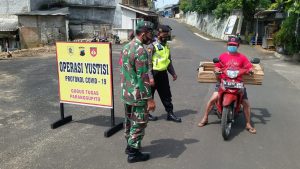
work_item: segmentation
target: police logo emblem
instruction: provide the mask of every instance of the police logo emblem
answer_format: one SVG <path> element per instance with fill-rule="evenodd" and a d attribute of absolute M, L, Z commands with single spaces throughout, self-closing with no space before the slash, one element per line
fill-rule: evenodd
<path fill-rule="evenodd" d="M 83 47 L 79 47 L 80 52 L 80 56 L 85 56 L 85 48 Z"/>

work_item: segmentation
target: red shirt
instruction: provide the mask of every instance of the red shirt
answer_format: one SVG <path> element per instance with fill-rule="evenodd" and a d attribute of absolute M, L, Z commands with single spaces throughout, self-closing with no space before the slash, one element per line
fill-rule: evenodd
<path fill-rule="evenodd" d="M 248 69 L 249 72 L 252 68 L 252 64 L 251 63 L 246 56 L 242 54 L 237 52 L 238 53 L 223 52 L 219 57 L 220 62 L 215 64 L 215 66 L 221 69 L 223 68 L 228 69 Z M 220 78 L 222 78 L 226 75 L 222 74 L 221 74 Z"/>

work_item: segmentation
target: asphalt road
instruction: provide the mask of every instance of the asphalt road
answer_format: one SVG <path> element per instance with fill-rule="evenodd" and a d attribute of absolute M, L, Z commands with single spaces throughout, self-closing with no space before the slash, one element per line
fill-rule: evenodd
<path fill-rule="evenodd" d="M 171 83 L 175 113 L 184 120 L 181 124 L 165 121 L 166 115 L 159 99 L 157 99 L 157 108 L 154 114 L 160 117 L 158 121 L 149 123 L 143 143 L 143 150 L 151 153 L 151 160 L 142 163 L 128 164 L 124 152 L 126 142 L 121 131 L 109 138 L 103 136 L 104 131 L 108 129 L 110 124 L 110 110 L 98 108 L 69 105 L 65 105 L 65 114 L 73 116 L 73 122 L 54 130 L 50 129 L 50 124 L 59 118 L 59 109 L 58 86 L 55 56 L 50 56 L 26 58 L 18 58 L 10 60 L 0 60 L 0 169 L 7 169 L 69 169 L 114 169 L 119 168 L 142 169 L 184 169 L 219 169 L 295 169 L 300 168 L 300 137 L 299 133 L 300 125 L 300 114 L 296 106 L 300 105 L 298 80 L 292 78 L 299 77 L 299 71 L 294 71 L 293 76 L 288 73 L 289 69 L 280 71 L 276 69 L 284 67 L 282 61 L 264 55 L 249 46 L 241 46 L 240 50 L 249 56 L 261 56 L 265 69 L 265 78 L 262 86 L 248 86 L 247 89 L 252 108 L 252 121 L 257 130 L 257 135 L 252 135 L 244 130 L 245 123 L 241 115 L 233 129 L 233 135 L 229 141 L 224 141 L 221 135 L 220 122 L 215 115 L 209 115 L 209 124 L 203 128 L 196 127 L 203 113 L 204 107 L 214 88 L 214 84 L 199 84 L 196 80 L 196 70 L 200 62 L 217 56 L 225 50 L 225 43 L 214 39 L 207 41 L 197 36 L 185 25 L 172 20 L 163 20 L 172 27 L 175 38 L 171 43 L 174 67 L 178 75 L 178 80 Z M 123 121 L 123 106 L 119 99 L 120 93 L 118 67 L 118 54 L 121 47 L 114 47 L 113 55 L 115 91 L 115 109 L 117 121 Z M 294 65 L 292 70 L 297 70 L 300 68 Z"/>

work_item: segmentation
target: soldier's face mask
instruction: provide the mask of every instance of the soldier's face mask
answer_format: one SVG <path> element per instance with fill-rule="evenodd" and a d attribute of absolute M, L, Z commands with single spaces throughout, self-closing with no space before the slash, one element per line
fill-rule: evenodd
<path fill-rule="evenodd" d="M 144 33 L 143 38 L 143 43 L 147 45 L 148 45 L 152 42 L 153 38 L 153 34 L 152 31 L 148 31 Z"/>

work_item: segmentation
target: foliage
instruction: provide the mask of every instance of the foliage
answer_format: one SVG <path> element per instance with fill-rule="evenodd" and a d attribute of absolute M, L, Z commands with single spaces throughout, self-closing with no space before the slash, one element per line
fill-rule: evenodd
<path fill-rule="evenodd" d="M 180 9 L 185 13 L 189 11 L 194 11 L 192 9 L 191 0 L 180 0 Z"/>
<path fill-rule="evenodd" d="M 252 20 L 255 13 L 255 10 L 258 8 L 267 8 L 271 3 L 271 1 L 269 0 L 224 0 L 218 2 L 222 2 L 217 5 L 217 6 L 215 10 L 213 12 L 218 18 L 222 18 L 227 16 L 230 15 L 231 11 L 235 9 L 240 9 L 242 10 L 244 15 L 247 20 Z"/>
<path fill-rule="evenodd" d="M 275 2 L 270 5 L 269 9 L 273 9 L 287 12 L 291 12 L 299 14 L 300 13 L 299 6 L 300 8 L 300 4 L 299 0 L 275 0 Z"/>
<path fill-rule="evenodd" d="M 212 0 L 180 0 L 180 8 L 183 12 L 194 11 L 198 12 L 199 13 L 206 13 L 210 12 L 215 9 L 220 0 L 210 1 Z"/>
<path fill-rule="evenodd" d="M 287 54 L 291 54 L 295 53 L 299 51 L 299 47 L 300 37 L 296 37 L 294 33 L 295 32 L 295 28 L 297 16 L 296 14 L 292 14 L 283 22 L 280 30 L 276 33 L 275 38 L 275 44 L 281 46 L 283 46 Z M 298 40 L 298 44 L 297 46 L 297 42 Z"/>
<path fill-rule="evenodd" d="M 242 7 L 242 0 L 223 0 L 222 2 L 218 4 L 216 8 L 213 12 L 217 18 L 222 18 L 227 16 L 230 15 L 231 11 L 234 9 L 241 9 Z"/>
<path fill-rule="evenodd" d="M 251 23 L 253 23 L 254 15 L 257 11 L 257 9 L 275 9 L 289 14 L 289 17 L 286 18 L 281 26 L 281 30 L 276 33 L 275 38 L 275 44 L 284 46 L 288 53 L 292 54 L 291 53 L 299 51 L 300 41 L 299 34 L 297 38 L 295 33 L 297 20 L 300 16 L 300 0 L 213 0 L 215 1 L 209 0 L 180 0 L 180 8 L 183 12 L 194 11 L 201 13 L 213 12 L 214 15 L 218 18 L 223 18 L 229 16 L 234 9 L 238 9 L 242 10 L 244 16 L 244 20 L 247 24 L 247 28 L 252 28 Z"/>

